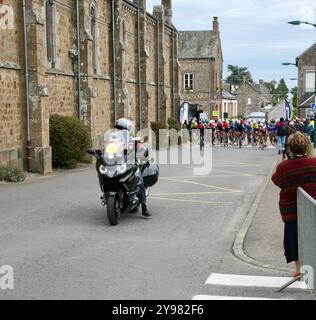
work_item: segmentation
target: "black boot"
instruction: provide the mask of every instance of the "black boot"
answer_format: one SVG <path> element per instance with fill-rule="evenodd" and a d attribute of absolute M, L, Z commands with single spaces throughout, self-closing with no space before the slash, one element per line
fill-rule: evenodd
<path fill-rule="evenodd" d="M 146 205 L 142 205 L 142 215 L 146 217 L 150 217 L 151 215 L 148 211 L 147 206 Z"/>

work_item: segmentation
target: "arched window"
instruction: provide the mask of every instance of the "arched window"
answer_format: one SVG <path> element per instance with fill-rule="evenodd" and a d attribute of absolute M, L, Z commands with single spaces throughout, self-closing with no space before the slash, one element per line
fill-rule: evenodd
<path fill-rule="evenodd" d="M 51 67 L 55 69 L 56 63 L 56 53 L 55 38 L 55 34 L 54 30 L 55 26 L 54 13 L 54 5 L 53 0 L 47 0 L 46 3 L 46 33 L 47 53 L 47 60 Z"/>
<path fill-rule="evenodd" d="M 97 74 L 98 70 L 98 66 L 97 61 L 98 60 L 97 53 L 97 15 L 95 3 L 94 2 L 91 6 L 90 12 L 91 22 L 91 26 L 92 46 L 92 57 L 93 73 L 96 74 Z"/>

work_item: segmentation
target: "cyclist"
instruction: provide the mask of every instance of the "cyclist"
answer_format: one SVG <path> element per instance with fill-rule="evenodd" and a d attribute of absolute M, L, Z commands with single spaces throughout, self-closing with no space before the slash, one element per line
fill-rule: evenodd
<path fill-rule="evenodd" d="M 247 139 L 248 145 L 250 145 L 252 140 L 251 137 L 252 131 L 252 127 L 250 122 L 248 121 L 246 121 L 244 126 L 245 134 L 247 135 Z"/>
<path fill-rule="evenodd" d="M 228 121 L 226 120 L 225 119 L 223 123 L 224 137 L 224 146 L 227 146 L 228 148 L 229 141 L 229 137 L 230 125 Z"/>
<path fill-rule="evenodd" d="M 242 120 L 238 120 L 236 124 L 236 129 L 237 137 L 239 144 L 239 148 L 243 147 L 242 146 L 242 144 L 244 129 L 243 122 Z"/>
<path fill-rule="evenodd" d="M 266 146 L 268 131 L 267 127 L 265 123 L 259 123 L 258 137 L 259 141 L 259 145 L 262 149 L 266 147 Z"/>
<path fill-rule="evenodd" d="M 223 142 L 223 124 L 220 118 L 217 123 L 217 127 L 216 125 L 217 131 L 217 136 L 220 144 L 224 143 Z"/>
<path fill-rule="evenodd" d="M 257 141 L 258 135 L 259 126 L 257 122 L 254 122 L 252 126 L 253 138 L 253 145 L 257 145 Z"/>

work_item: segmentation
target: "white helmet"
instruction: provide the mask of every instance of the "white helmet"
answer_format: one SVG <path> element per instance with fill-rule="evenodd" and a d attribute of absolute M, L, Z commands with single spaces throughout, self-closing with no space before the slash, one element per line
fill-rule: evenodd
<path fill-rule="evenodd" d="M 126 130 L 131 134 L 132 134 L 134 130 L 134 126 L 132 121 L 125 118 L 121 118 L 117 120 L 116 121 L 114 127 L 119 130 Z"/>

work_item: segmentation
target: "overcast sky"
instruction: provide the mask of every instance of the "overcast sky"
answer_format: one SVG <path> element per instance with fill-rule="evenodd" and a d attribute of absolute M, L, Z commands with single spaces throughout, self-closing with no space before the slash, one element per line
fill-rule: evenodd
<path fill-rule="evenodd" d="M 295 62 L 296 57 L 316 41 L 316 28 L 305 26 L 293 26 L 286 23 L 292 20 L 302 20 L 316 23 L 316 0 L 310 0 L 205 0 L 201 1 L 181 0 L 173 0 L 173 22 L 178 30 L 210 30 L 212 26 L 212 16 L 218 16 L 220 24 L 221 38 L 224 57 L 224 77 L 226 77 L 227 65 L 231 64 L 248 67 L 255 81 L 262 79 L 268 81 L 273 79 L 278 80 L 284 78 L 290 87 L 296 86 L 296 82 L 288 79 L 297 77 L 297 69 L 294 65 L 286 67 L 281 65 L 282 62 Z M 153 5 L 160 5 L 161 0 L 147 0 L 147 11 L 152 12 Z"/>

